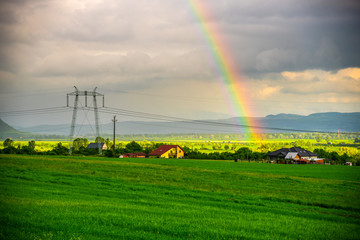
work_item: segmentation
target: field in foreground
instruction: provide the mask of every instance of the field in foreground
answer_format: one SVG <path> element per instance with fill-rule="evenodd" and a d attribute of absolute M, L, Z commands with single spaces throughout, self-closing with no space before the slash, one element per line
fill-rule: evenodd
<path fill-rule="evenodd" d="M 168 160 L 162 159 L 109 159 L 101 158 L 0 155 L 0 239 L 360 239 L 360 168 L 344 166 L 300 165 L 280 165 L 253 163 L 239 163 L 223 161 Z"/>

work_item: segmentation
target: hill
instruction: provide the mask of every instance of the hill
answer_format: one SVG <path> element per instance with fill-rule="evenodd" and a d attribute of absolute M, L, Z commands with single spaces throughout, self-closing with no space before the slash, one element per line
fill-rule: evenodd
<path fill-rule="evenodd" d="M 6 123 L 1 119 L 0 120 L 0 137 L 3 138 L 18 136 L 26 134 L 26 133 L 19 131 L 12 127 Z"/>
<path fill-rule="evenodd" d="M 297 115 L 282 114 L 274 115 L 270 115 L 262 119 L 263 126 L 274 128 L 300 129 L 314 131 L 325 131 L 334 132 L 338 131 L 343 132 L 360 132 L 360 112 L 349 113 L 329 112 L 327 113 L 317 113 L 311 114 L 307 116 Z"/>
<path fill-rule="evenodd" d="M 270 128 L 291 129 L 295 129 L 313 131 L 320 131 L 337 132 L 338 130 L 342 132 L 360 132 L 360 112 L 348 113 L 329 112 L 327 113 L 315 113 L 307 116 L 291 114 L 283 114 L 271 115 L 261 118 L 250 118 L 250 122 L 259 122 L 261 126 L 270 129 L 262 129 L 263 132 L 286 132 L 286 130 L 273 130 Z M 244 122 L 244 118 L 229 118 L 231 119 L 205 120 L 164 122 L 156 121 L 129 121 L 117 122 L 117 134 L 160 134 L 183 133 L 238 133 L 244 130 L 238 127 L 229 126 L 229 124 L 240 124 Z M 68 135 L 70 131 L 70 124 L 63 124 L 61 125 L 43 125 L 26 128 L 20 129 L 26 132 Z M 77 129 L 81 129 L 81 135 L 94 134 L 94 126 L 87 125 L 77 126 Z M 107 123 L 100 126 L 102 134 L 112 134 L 113 128 L 113 123 Z"/>

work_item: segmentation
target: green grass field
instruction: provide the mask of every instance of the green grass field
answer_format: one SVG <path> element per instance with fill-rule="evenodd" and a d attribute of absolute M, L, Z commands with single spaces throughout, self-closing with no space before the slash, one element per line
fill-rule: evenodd
<path fill-rule="evenodd" d="M 238 163 L 227 161 L 173 160 L 157 159 L 118 159 L 48 156 L 0 155 L 0 227 L 0 239 L 337 239 L 360 239 L 360 168 L 343 166 L 307 165 L 280 165 L 256 163 Z"/>

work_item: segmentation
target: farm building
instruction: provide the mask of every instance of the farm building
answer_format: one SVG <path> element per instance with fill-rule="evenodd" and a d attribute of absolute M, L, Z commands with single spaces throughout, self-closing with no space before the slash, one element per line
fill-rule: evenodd
<path fill-rule="evenodd" d="M 183 158 L 186 154 L 185 152 L 180 146 L 176 145 L 162 145 L 162 146 L 156 149 L 149 154 L 150 157 L 169 158 Z"/>
<path fill-rule="evenodd" d="M 120 155 L 120 158 L 145 158 L 146 156 L 146 154 L 142 152 L 139 152 L 135 153 L 127 153 Z"/>
<path fill-rule="evenodd" d="M 107 150 L 107 145 L 104 143 L 90 143 L 87 147 L 87 149 L 95 149 L 99 148 L 99 146 L 100 144 L 101 150 Z"/>
<path fill-rule="evenodd" d="M 294 147 L 290 148 L 283 148 L 267 154 L 270 160 L 275 160 L 279 163 L 293 162 L 293 163 L 304 164 L 312 162 L 315 163 L 323 163 L 323 159 L 321 159 L 317 158 L 317 154 L 311 152 L 297 147 Z"/>

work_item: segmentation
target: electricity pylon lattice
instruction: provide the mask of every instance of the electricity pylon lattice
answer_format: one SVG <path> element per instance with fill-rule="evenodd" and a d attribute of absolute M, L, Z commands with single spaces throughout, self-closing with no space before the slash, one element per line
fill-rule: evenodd
<path fill-rule="evenodd" d="M 75 96 L 75 100 L 74 103 L 72 120 L 70 134 L 70 146 L 69 153 L 72 154 L 72 144 L 76 122 L 77 113 L 78 107 L 79 96 L 84 96 L 85 98 L 85 107 L 89 107 L 87 105 L 87 97 L 93 97 L 93 105 L 95 118 L 96 134 L 96 140 L 98 144 L 99 154 L 101 154 L 101 143 L 99 131 L 99 121 L 98 108 L 96 98 L 98 96 L 102 96 L 102 107 L 104 107 L 104 95 L 97 92 L 96 91 L 97 87 L 95 87 L 93 91 L 79 91 L 76 86 L 74 86 L 75 90 L 74 92 L 70 93 L 67 94 L 67 107 L 69 107 L 69 96 Z"/>

